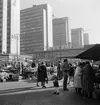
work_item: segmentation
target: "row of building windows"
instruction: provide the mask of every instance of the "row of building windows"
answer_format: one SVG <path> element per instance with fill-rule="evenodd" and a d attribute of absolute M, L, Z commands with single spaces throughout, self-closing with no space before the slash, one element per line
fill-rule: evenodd
<path fill-rule="evenodd" d="M 35 36 L 35 37 L 34 36 L 33 37 L 25 37 L 25 38 L 23 38 L 21 37 L 20 39 L 21 39 L 21 43 L 28 41 L 30 44 L 31 42 L 39 42 L 39 41 L 42 41 L 43 38 L 43 36 L 39 36 L 39 37 L 38 36 Z M 39 38 L 39 37 L 41 37 Z M 41 40 L 40 40 L 41 39 Z"/>
<path fill-rule="evenodd" d="M 21 25 L 21 29 L 30 27 L 31 28 L 35 28 L 36 26 L 36 28 L 44 26 L 43 25 L 43 21 L 42 20 L 40 21 L 33 22 L 29 22 L 22 24 Z"/>
<path fill-rule="evenodd" d="M 30 17 L 38 17 L 44 14 L 43 13 L 41 10 L 40 12 L 34 13 L 34 12 L 30 14 L 28 14 L 26 13 L 25 15 L 21 14 L 21 19 L 26 19 Z"/>
<path fill-rule="evenodd" d="M 28 31 L 32 30 L 36 30 L 43 29 L 43 26 L 38 26 L 32 27 L 32 25 L 30 24 L 23 26 L 23 29 L 21 26 L 21 31 L 27 31 L 28 29 Z"/>
<path fill-rule="evenodd" d="M 34 19 L 35 21 L 42 18 L 43 20 L 43 16 L 40 16 L 35 18 L 31 17 L 33 18 L 21 19 L 21 23 L 24 22 L 31 21 L 31 23 Z"/>
<path fill-rule="evenodd" d="M 39 22 L 37 23 L 43 23 L 43 18 L 37 18 L 39 19 L 35 18 L 36 19 L 32 18 L 34 19 L 30 18 L 32 19 L 24 22 L 21 21 L 21 25 L 26 24 L 31 24 Z"/>
<path fill-rule="evenodd" d="M 40 47 L 28 48 L 21 48 L 21 52 L 27 52 L 30 53 L 28 52 L 40 51 L 42 50 L 42 52 L 44 48 L 42 47 L 44 46 L 40 46 Z"/>
<path fill-rule="evenodd" d="M 26 9 L 22 10 L 21 10 L 20 14 L 21 12 L 21 16 L 26 16 L 26 14 L 29 15 L 33 14 L 42 13 L 40 12 L 44 9 L 38 8 L 37 9 L 33 8 L 35 9 L 31 8 L 29 9 L 28 7 L 28 9 L 24 10 Z"/>
<path fill-rule="evenodd" d="M 38 33 L 42 32 L 43 34 L 43 29 L 40 29 L 36 30 L 24 30 L 26 31 L 21 30 L 21 34 L 24 34 L 22 35 L 26 34 L 35 33 L 35 34 Z M 34 35 L 34 34 L 33 34 L 33 35 Z"/>
<path fill-rule="evenodd" d="M 21 46 L 26 47 L 31 46 L 36 47 L 34 46 L 39 46 L 43 45 L 43 42 L 41 40 L 40 42 L 34 43 L 29 43 L 29 42 L 22 44 L 21 42 L 20 46 L 23 47 Z M 27 45 L 27 43 L 28 43 L 28 44 Z"/>
<path fill-rule="evenodd" d="M 36 30 L 28 31 L 24 32 L 24 31 L 20 33 L 23 34 L 27 34 L 34 33 L 32 34 L 36 33 L 43 32 L 43 29 L 38 29 L 40 30 Z"/>

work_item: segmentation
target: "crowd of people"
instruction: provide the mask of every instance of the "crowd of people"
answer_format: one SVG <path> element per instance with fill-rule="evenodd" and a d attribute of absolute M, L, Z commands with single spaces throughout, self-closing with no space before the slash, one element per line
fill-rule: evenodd
<path fill-rule="evenodd" d="M 48 71 L 50 76 L 51 74 L 53 78 L 53 80 L 52 78 L 55 89 L 54 94 L 59 94 L 59 80 L 63 79 L 63 89 L 64 91 L 68 91 L 69 90 L 67 86 L 69 84 L 72 82 L 75 88 L 75 91 L 80 94 L 84 96 L 85 98 L 88 97 L 92 97 L 92 95 L 94 91 L 94 85 L 97 84 L 95 83 L 100 84 L 100 65 L 97 70 L 93 68 L 93 65 L 88 61 L 83 62 L 79 62 L 75 65 L 74 63 L 74 65 L 70 62 L 68 62 L 68 59 L 64 59 L 63 61 L 58 61 L 57 65 L 52 64 L 54 63 L 50 63 L 48 67 L 48 65 L 47 62 L 40 61 L 39 60 L 36 64 L 33 60 L 30 64 L 26 58 L 25 62 L 20 62 L 22 63 L 17 62 L 13 63 L 9 63 L 2 66 L 4 67 L 5 66 L 11 66 L 12 64 L 12 67 L 18 69 L 22 69 L 21 72 L 21 73 L 23 77 L 27 77 L 29 76 L 25 76 L 30 72 L 30 69 L 35 68 L 30 74 L 32 74 L 37 78 L 37 82 L 36 85 L 39 86 L 39 82 L 41 82 L 41 84 L 42 88 L 46 88 L 45 82 L 46 83 L 48 83 Z M 55 66 L 56 66 L 56 74 L 55 71 Z M 99 69 L 99 70 L 97 73 L 96 71 Z M 36 70 L 36 72 L 33 71 Z"/>
<path fill-rule="evenodd" d="M 93 98 L 93 94 L 95 91 L 96 90 L 95 85 L 96 83 L 98 84 L 98 85 L 99 86 L 100 82 L 100 72 L 98 74 L 99 76 L 95 76 L 97 75 L 97 70 L 98 72 L 99 68 L 95 69 L 94 68 L 92 64 L 88 61 L 84 62 L 79 62 L 77 66 L 76 65 L 76 69 L 74 75 L 74 83 L 75 91 L 81 95 L 83 95 L 85 99 L 86 98 Z M 99 91 L 100 91 L 100 87 L 99 87 L 98 87 Z M 98 83 L 97 82 L 97 80 L 98 82 Z"/>
<path fill-rule="evenodd" d="M 68 91 L 67 84 L 70 84 L 70 81 L 73 80 L 74 74 L 74 69 L 72 65 L 73 64 L 69 64 L 67 59 L 63 59 L 65 60 L 63 62 L 59 61 L 57 65 L 56 75 L 54 72 L 54 70 L 52 70 L 52 69 L 53 65 L 51 65 L 50 73 L 53 77 L 53 82 L 55 89 L 54 94 L 59 94 L 59 80 L 63 79 L 63 89 L 64 91 Z M 37 74 L 37 86 L 39 86 L 38 83 L 41 82 L 41 86 L 44 88 L 46 88 L 45 83 L 47 82 L 48 84 L 48 79 L 47 70 L 46 63 L 44 62 L 40 62 L 38 63 Z M 52 74 L 51 72 L 52 71 Z"/>
<path fill-rule="evenodd" d="M 85 99 L 87 96 L 87 98 L 91 98 L 95 89 L 94 87 L 96 82 L 97 83 L 100 84 L 100 82 L 97 81 L 100 81 L 100 71 L 99 73 L 96 72 L 99 68 L 97 70 L 93 68 L 93 64 L 92 66 L 91 63 L 88 61 L 82 62 L 78 62 L 78 64 L 73 66 L 73 64 L 69 63 L 67 59 L 64 59 L 63 62 L 59 61 L 57 65 L 57 75 L 54 75 L 53 83 L 55 88 L 54 94 L 59 94 L 59 80 L 63 79 L 63 89 L 64 91 L 68 91 L 69 90 L 67 86 L 69 84 L 71 83 L 69 82 L 72 82 L 75 88 L 75 91 L 81 95 L 83 95 Z M 46 66 L 42 61 L 38 67 L 38 77 L 37 81 L 38 79 L 37 85 L 38 87 L 38 82 L 42 81 L 41 82 L 41 84 L 43 88 L 47 88 L 45 86 L 45 82 L 49 81 L 48 80 L 48 77 L 46 71 Z M 99 77 L 98 79 L 96 78 L 97 76 L 95 75 L 99 75 L 98 77 Z"/>

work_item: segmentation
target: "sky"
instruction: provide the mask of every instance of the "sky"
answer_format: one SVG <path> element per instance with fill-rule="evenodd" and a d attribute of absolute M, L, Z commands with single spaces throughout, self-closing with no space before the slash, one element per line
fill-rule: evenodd
<path fill-rule="evenodd" d="M 69 17 L 70 19 L 71 29 L 74 28 L 84 28 L 84 32 L 90 33 L 89 34 L 90 45 L 91 44 L 100 43 L 100 0 L 20 0 L 21 4 L 20 2 L 21 9 L 26 9 L 24 8 L 32 7 L 32 5 L 37 5 L 47 3 L 51 5 L 53 10 L 54 15 L 56 18 L 63 17 Z"/>

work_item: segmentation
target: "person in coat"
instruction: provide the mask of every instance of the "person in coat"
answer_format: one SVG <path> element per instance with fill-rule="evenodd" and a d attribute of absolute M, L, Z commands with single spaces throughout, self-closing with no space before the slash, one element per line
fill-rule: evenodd
<path fill-rule="evenodd" d="M 83 63 L 79 62 L 76 68 L 74 76 L 74 85 L 76 92 L 81 93 L 82 85 L 82 79 L 81 81 L 82 75 L 82 70 L 81 66 L 82 68 L 82 64 Z"/>
<path fill-rule="evenodd" d="M 62 65 L 63 77 L 63 89 L 64 91 L 68 91 L 69 89 L 67 87 L 68 75 L 69 67 L 68 60 L 66 59 L 64 59 L 64 61 Z"/>
<path fill-rule="evenodd" d="M 58 80 L 62 79 L 62 73 L 61 66 L 61 62 L 59 61 L 57 65 L 57 74 Z"/>
<path fill-rule="evenodd" d="M 74 77 L 74 69 L 71 63 L 69 64 L 70 68 L 68 74 L 68 81 L 69 79 L 68 84 L 69 84 L 73 81 Z"/>
<path fill-rule="evenodd" d="M 46 88 L 45 83 L 46 82 L 48 81 L 47 75 L 47 71 L 46 67 L 42 61 L 40 65 L 38 68 L 38 82 L 42 82 L 41 83 L 42 88 Z"/>
<path fill-rule="evenodd" d="M 82 75 L 83 87 L 82 86 L 83 89 L 84 97 L 89 96 L 87 97 L 91 97 L 92 96 L 93 88 L 93 70 L 89 62 L 87 61 L 84 67 L 83 68 L 82 73 L 83 77 Z"/>

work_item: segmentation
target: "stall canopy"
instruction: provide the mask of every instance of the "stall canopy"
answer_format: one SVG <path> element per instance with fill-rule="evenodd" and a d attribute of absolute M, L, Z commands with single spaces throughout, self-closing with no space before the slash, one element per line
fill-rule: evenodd
<path fill-rule="evenodd" d="M 85 59 L 94 60 L 100 60 L 100 44 L 95 44 L 95 45 L 83 52 L 76 56 L 75 58 Z"/>

